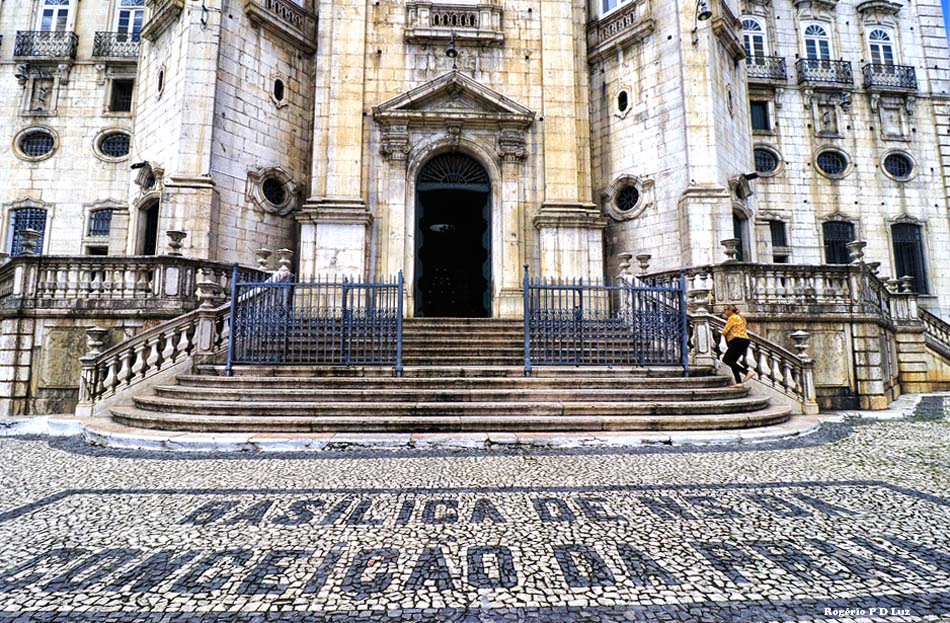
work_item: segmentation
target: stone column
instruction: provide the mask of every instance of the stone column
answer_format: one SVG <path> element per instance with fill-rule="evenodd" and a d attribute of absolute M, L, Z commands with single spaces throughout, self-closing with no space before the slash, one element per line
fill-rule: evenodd
<path fill-rule="evenodd" d="M 527 156 L 523 129 L 518 128 L 503 128 L 498 136 L 497 153 L 501 160 L 501 209 L 494 212 L 501 215 L 501 258 L 502 274 L 494 279 L 496 283 L 493 310 L 494 316 L 505 317 L 520 317 L 523 313 L 523 280 L 522 267 L 524 263 L 524 244 L 522 228 L 524 207 L 521 201 L 522 193 L 522 180 L 525 174 L 524 161 Z"/>
<path fill-rule="evenodd" d="M 583 15 L 575 14 L 578 4 L 550 2 L 541 6 L 543 115 L 542 135 L 545 198 L 533 222 L 539 231 L 540 265 L 537 270 L 542 276 L 564 278 L 602 278 L 604 273 L 603 236 L 606 220 L 591 201 L 590 174 L 590 139 L 588 114 L 589 94 L 586 55 L 585 36 Z"/>
<path fill-rule="evenodd" d="M 308 280 L 320 274 L 343 275 L 361 278 L 366 275 L 367 228 L 373 221 L 365 203 L 362 185 L 365 40 L 367 3 L 359 0 L 322 0 L 319 4 L 318 42 L 313 153 L 313 184 L 310 197 L 296 216 L 300 226 L 300 279 Z"/>

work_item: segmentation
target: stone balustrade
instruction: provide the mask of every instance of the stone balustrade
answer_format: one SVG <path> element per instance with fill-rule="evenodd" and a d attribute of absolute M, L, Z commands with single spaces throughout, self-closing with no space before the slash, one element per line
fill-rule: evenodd
<path fill-rule="evenodd" d="M 588 57 L 591 61 L 600 59 L 618 49 L 645 38 L 651 34 L 655 28 L 652 6 L 652 0 L 632 0 L 621 8 L 598 20 L 590 21 L 587 31 L 588 47 Z"/>
<path fill-rule="evenodd" d="M 0 267 L 0 309 L 95 310 L 113 312 L 117 315 L 151 312 L 157 314 L 194 309 L 198 302 L 196 291 L 199 270 L 207 270 L 210 279 L 225 289 L 229 287 L 233 266 L 228 264 L 177 256 L 49 256 L 20 255 Z M 241 269 L 254 272 L 258 269 Z"/>
<path fill-rule="evenodd" d="M 244 0 L 244 9 L 250 21 L 256 26 L 263 27 L 275 35 L 296 46 L 307 54 L 312 54 L 316 49 L 316 39 L 317 17 L 314 11 L 309 8 L 313 3 L 309 0 L 303 6 L 290 0 Z"/>
<path fill-rule="evenodd" d="M 405 31 L 405 40 L 410 43 L 433 44 L 449 41 L 453 35 L 461 42 L 470 42 L 485 45 L 500 45 L 504 43 L 503 24 L 503 10 L 499 4 L 494 2 L 482 2 L 478 4 L 466 5 L 432 2 L 425 0 L 410 0 L 407 4 L 407 25 Z"/>
<path fill-rule="evenodd" d="M 802 413 L 813 414 L 818 412 L 814 371 L 814 361 L 807 355 L 809 332 L 797 331 L 790 334 L 795 343 L 796 354 L 757 334 L 749 332 L 751 342 L 745 357 L 745 363 L 756 375 L 756 382 L 784 396 L 799 407 Z M 690 360 L 695 365 L 714 365 L 725 354 L 727 347 L 726 341 L 721 332 L 725 325 L 724 321 L 703 311 L 698 311 L 690 314 Z"/>
<path fill-rule="evenodd" d="M 950 358 L 950 324 L 933 314 L 923 309 L 919 309 L 918 314 L 925 328 L 925 340 L 930 347 Z"/>

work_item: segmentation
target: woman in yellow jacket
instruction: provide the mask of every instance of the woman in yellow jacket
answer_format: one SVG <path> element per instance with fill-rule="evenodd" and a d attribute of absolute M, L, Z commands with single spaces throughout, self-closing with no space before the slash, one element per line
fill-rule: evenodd
<path fill-rule="evenodd" d="M 750 341 L 746 327 L 746 321 L 739 313 L 738 308 L 734 305 L 728 305 L 725 309 L 723 315 L 727 320 L 725 327 L 721 332 L 727 342 L 728 347 L 722 361 L 732 369 L 736 382 L 732 387 L 742 387 L 744 383 L 753 378 L 755 374 L 745 365 L 744 360 Z"/>

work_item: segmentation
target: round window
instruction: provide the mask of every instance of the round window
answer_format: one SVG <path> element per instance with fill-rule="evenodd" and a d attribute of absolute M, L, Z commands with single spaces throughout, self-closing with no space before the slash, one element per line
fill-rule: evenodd
<path fill-rule="evenodd" d="M 887 172 L 896 179 L 901 180 L 906 180 L 910 178 L 914 170 L 914 164 L 912 160 L 908 155 L 901 153 L 892 153 L 885 157 L 884 162 L 884 167 Z"/>
<path fill-rule="evenodd" d="M 55 144 L 54 136 L 48 130 L 42 129 L 33 129 L 22 134 L 19 140 L 19 149 L 27 158 L 41 158 L 49 154 L 53 151 Z"/>
<path fill-rule="evenodd" d="M 100 152 L 105 156 L 111 158 L 121 158 L 127 156 L 130 150 L 130 135 L 122 132 L 118 132 L 107 135 L 103 138 L 99 145 Z"/>
<path fill-rule="evenodd" d="M 278 102 L 282 102 L 284 98 L 285 94 L 285 86 L 283 81 L 279 79 L 275 79 L 273 86 L 273 93 L 274 99 Z"/>
<path fill-rule="evenodd" d="M 754 155 L 755 171 L 761 174 L 769 174 L 773 173 L 778 169 L 780 162 L 778 155 L 770 149 L 762 148 L 754 148 Z"/>
<path fill-rule="evenodd" d="M 625 89 L 619 92 L 617 99 L 617 104 L 619 112 L 623 113 L 627 111 L 629 107 L 629 94 Z"/>
<path fill-rule="evenodd" d="M 624 187 L 617 195 L 615 201 L 617 208 L 622 212 L 628 212 L 634 209 L 639 202 L 640 194 L 636 186 L 630 185 Z"/>
<path fill-rule="evenodd" d="M 837 177 L 841 176 L 846 172 L 848 165 L 848 160 L 844 154 L 835 150 L 827 150 L 818 154 L 816 161 L 818 168 L 826 175 L 833 177 Z"/>
<path fill-rule="evenodd" d="M 285 202 L 287 198 L 287 194 L 285 186 L 281 182 L 274 178 L 268 178 L 263 181 L 261 189 L 266 200 L 275 206 L 282 206 Z"/>

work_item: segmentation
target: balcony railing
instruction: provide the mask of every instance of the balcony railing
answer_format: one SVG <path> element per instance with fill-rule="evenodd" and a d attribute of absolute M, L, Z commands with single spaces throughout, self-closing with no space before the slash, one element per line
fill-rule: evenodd
<path fill-rule="evenodd" d="M 787 67 L 785 57 L 759 56 L 751 56 L 746 58 L 747 72 L 747 76 L 750 81 L 783 82 L 787 81 Z"/>
<path fill-rule="evenodd" d="M 909 91 L 918 89 L 915 67 L 909 66 L 882 64 L 868 64 L 863 67 L 865 89 L 875 89 Z"/>
<path fill-rule="evenodd" d="M 36 58 L 75 59 L 78 43 L 78 34 L 68 31 L 17 31 L 14 49 L 14 57 L 29 58 Z"/>
<path fill-rule="evenodd" d="M 655 27 L 651 3 L 644 0 L 632 0 L 622 8 L 598 20 L 590 22 L 587 27 L 588 55 L 590 61 L 606 57 L 617 49 L 643 39 L 651 34 Z"/>
<path fill-rule="evenodd" d="M 799 83 L 808 83 L 846 85 L 853 86 L 854 80 L 852 66 L 849 61 L 841 61 L 810 59 L 800 59 L 796 64 Z"/>
<path fill-rule="evenodd" d="M 119 32 L 96 32 L 95 35 L 93 51 L 93 57 L 102 58 L 133 59 L 138 57 L 140 46 L 140 35 L 137 33 Z"/>
<path fill-rule="evenodd" d="M 454 33 L 458 41 L 489 45 L 501 45 L 505 39 L 502 30 L 503 11 L 499 4 L 488 0 L 472 5 L 462 5 L 434 2 L 427 0 L 410 0 L 407 4 L 407 27 L 405 33 L 406 40 L 411 43 L 433 44 L 448 41 Z"/>

